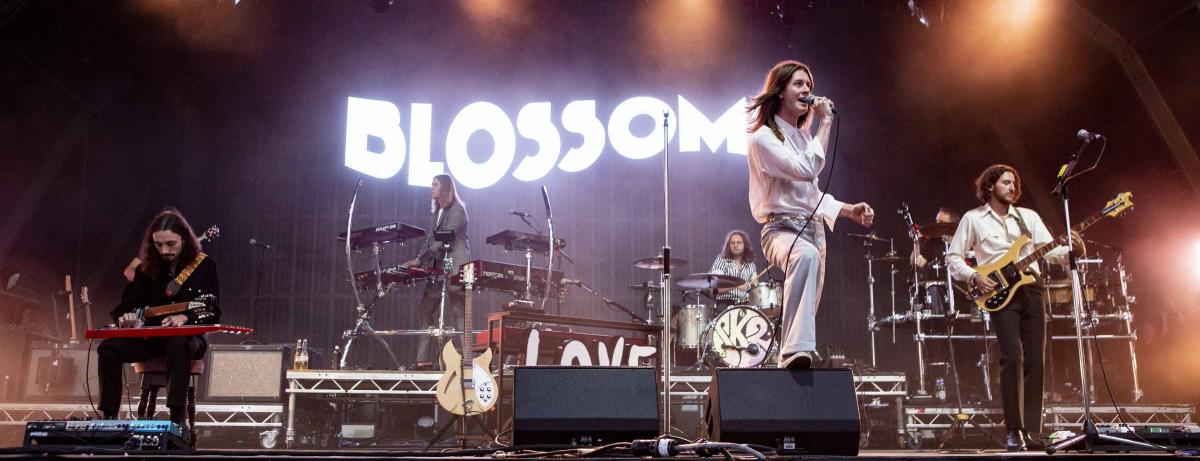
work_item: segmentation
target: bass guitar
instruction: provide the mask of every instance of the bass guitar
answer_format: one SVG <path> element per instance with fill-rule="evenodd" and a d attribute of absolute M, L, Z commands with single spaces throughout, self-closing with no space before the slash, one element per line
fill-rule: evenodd
<path fill-rule="evenodd" d="M 1027 270 L 1029 266 L 1060 245 L 1059 241 L 1062 237 L 1039 247 L 1031 254 L 1023 258 L 1019 258 L 1020 251 L 1031 240 L 1027 235 L 1021 235 L 1007 252 L 996 262 L 976 267 L 976 272 L 997 284 L 993 289 L 985 291 L 978 287 L 972 287 L 968 294 L 980 309 L 989 312 L 998 312 L 1008 305 L 1019 287 L 1035 282 L 1035 276 Z M 1106 217 L 1118 217 L 1133 206 L 1131 192 L 1124 192 L 1108 202 L 1103 209 L 1072 227 L 1072 231 L 1080 233 Z"/>

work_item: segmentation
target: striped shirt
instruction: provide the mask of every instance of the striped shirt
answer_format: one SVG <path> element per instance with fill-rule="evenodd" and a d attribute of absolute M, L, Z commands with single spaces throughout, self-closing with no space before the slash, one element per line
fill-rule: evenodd
<path fill-rule="evenodd" d="M 739 277 L 744 281 L 750 281 L 757 273 L 756 263 L 752 261 L 751 263 L 742 264 L 736 261 L 721 257 L 717 257 L 714 261 L 709 272 L 712 272 Z M 731 301 L 735 304 L 743 304 L 747 302 L 749 296 L 748 291 L 740 288 L 736 288 L 729 291 L 717 295 L 717 300 L 727 301 Z"/>

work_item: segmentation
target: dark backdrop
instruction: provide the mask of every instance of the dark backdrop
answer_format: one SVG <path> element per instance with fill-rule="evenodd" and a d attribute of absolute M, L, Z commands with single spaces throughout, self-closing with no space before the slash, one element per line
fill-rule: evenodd
<path fill-rule="evenodd" d="M 407 168 L 388 181 L 371 178 L 343 166 L 347 97 L 382 99 L 399 105 L 406 129 L 410 103 L 433 104 L 432 153 L 440 162 L 448 126 L 459 109 L 475 101 L 490 101 L 512 118 L 528 102 L 551 102 L 555 121 L 570 100 L 595 100 L 602 122 L 619 102 L 634 96 L 656 96 L 677 111 L 681 94 L 712 118 L 759 89 L 767 68 L 789 57 L 812 65 L 817 93 L 835 98 L 841 114 L 836 147 L 822 179 L 832 194 L 845 201 L 867 201 L 878 211 L 876 232 L 906 246 L 896 206 L 907 200 L 919 221 L 929 221 L 940 204 L 963 210 L 975 206 L 972 180 L 988 163 L 1010 163 L 1023 173 L 1026 205 L 1040 212 L 1054 232 L 1062 231 L 1060 207 L 1049 193 L 1058 167 L 1080 144 L 1073 134 L 1079 127 L 1106 134 L 1109 141 L 1100 166 L 1072 190 L 1075 219 L 1091 214 L 1119 191 L 1133 191 L 1138 211 L 1123 220 L 1099 223 L 1087 238 L 1124 249 L 1137 294 L 1143 385 L 1155 399 L 1189 398 L 1200 368 L 1189 351 L 1200 345 L 1181 330 L 1196 317 L 1200 224 L 1196 197 L 1119 63 L 1076 24 L 1062 2 L 919 2 L 932 25 L 923 28 L 903 1 L 397 2 L 381 15 L 364 2 L 229 1 L 8 2 L 0 13 L 0 220 L 0 268 L 21 271 L 19 286 L 0 298 L 8 324 L 43 326 L 55 335 L 64 327 L 51 301 L 64 273 L 91 288 L 99 318 L 120 298 L 122 268 L 135 253 L 146 222 L 165 205 L 177 206 L 198 230 L 219 223 L 223 235 L 206 249 L 219 261 L 225 323 L 254 326 L 256 342 L 287 342 L 306 337 L 318 348 L 328 348 L 353 319 L 354 307 L 338 242 L 356 180 L 365 179 L 355 216 L 356 227 L 399 221 L 427 227 L 429 188 L 408 186 Z M 606 146 L 598 161 L 582 173 L 554 170 L 534 183 L 506 177 L 486 190 L 461 189 L 471 220 L 472 257 L 519 263 L 523 257 L 483 244 L 484 237 L 504 229 L 526 230 L 509 209 L 542 213 L 540 185 L 551 191 L 557 234 L 569 241 L 567 273 L 630 307 L 641 301 L 626 285 L 658 277 L 630 263 L 659 253 L 663 242 L 662 155 L 631 161 Z M 745 156 L 719 149 L 679 154 L 678 134 L 671 144 L 671 245 L 675 256 L 691 261 L 681 272 L 706 272 L 727 230 L 740 227 L 757 237 L 759 227 L 748 214 Z M 1132 44 L 1191 142 L 1197 140 L 1200 13 L 1191 1 L 1090 1 L 1079 3 Z M 844 236 L 864 230 L 843 219 L 830 234 L 828 271 L 817 339 L 858 359 L 868 359 L 866 268 L 860 243 Z M 378 328 L 414 328 L 417 289 L 405 289 L 381 303 L 374 321 Z M 911 329 L 901 328 L 894 346 L 888 332 L 880 332 L 880 368 L 915 371 Z M 563 315 L 608 319 L 626 318 L 576 289 L 561 308 Z M 880 314 L 890 310 L 886 271 L 879 271 L 876 295 Z M 396 264 L 415 255 L 415 247 L 387 247 L 383 262 Z M 476 325 L 505 298 L 487 294 L 478 303 Z M 480 133 L 471 138 L 472 159 L 485 157 L 492 140 Z M 250 237 L 275 246 L 263 256 L 260 278 Z M 1126 368 L 1117 348 L 1104 357 L 1115 371 Z M 1127 373 L 1109 374 L 1118 393 L 1128 388 Z M 650 132 L 652 121 L 644 117 L 632 125 L 636 134 Z M 561 130 L 564 151 L 582 140 Z M 1014 5 L 1043 5 L 1026 17 Z M 405 357 L 412 340 L 392 340 Z M 518 153 L 537 147 L 520 139 Z"/>

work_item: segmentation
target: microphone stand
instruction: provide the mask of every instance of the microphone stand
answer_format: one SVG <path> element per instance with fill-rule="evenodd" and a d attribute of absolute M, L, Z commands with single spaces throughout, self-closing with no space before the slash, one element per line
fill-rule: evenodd
<path fill-rule="evenodd" d="M 1082 325 L 1083 298 L 1080 269 L 1075 256 L 1074 237 L 1070 231 L 1071 225 L 1069 206 L 1069 181 L 1075 177 L 1072 173 L 1080 154 L 1092 141 L 1088 138 L 1067 164 L 1062 167 L 1058 175 L 1058 182 L 1053 191 L 1061 200 L 1067 233 L 1068 260 L 1071 277 L 1072 299 L 1072 311 L 1075 328 L 1080 377 L 1080 386 L 1082 394 L 1083 420 L 1082 433 L 1046 447 L 1045 452 L 1050 455 L 1058 451 L 1072 448 L 1085 450 L 1089 452 L 1095 450 L 1100 441 L 1136 446 L 1150 450 L 1161 450 L 1171 453 L 1175 451 L 1163 447 L 1139 441 L 1131 440 L 1100 433 L 1096 427 L 1091 408 L 1091 395 L 1089 379 L 1091 364 L 1084 361 L 1085 353 Z M 1094 165 L 1083 173 L 1095 168 Z M 1081 442 L 1084 447 L 1077 447 Z"/>
<path fill-rule="evenodd" d="M 662 320 L 662 331 L 660 336 L 659 363 L 663 372 L 662 434 L 670 434 L 671 422 L 671 367 L 673 363 L 672 337 L 671 328 L 672 323 L 671 306 L 671 251 L 669 241 L 669 141 L 669 111 L 663 110 L 663 188 L 664 210 L 663 214 L 664 240 L 662 251 L 662 270 L 660 280 L 660 299 Z"/>

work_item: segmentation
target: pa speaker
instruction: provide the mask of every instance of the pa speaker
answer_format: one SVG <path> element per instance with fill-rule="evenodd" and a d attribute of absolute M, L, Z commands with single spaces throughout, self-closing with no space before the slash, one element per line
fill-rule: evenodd
<path fill-rule="evenodd" d="M 204 386 L 201 394 L 207 401 L 244 401 L 269 402 L 282 401 L 284 394 L 284 381 L 290 349 L 287 345 L 209 345 Z"/>
<path fill-rule="evenodd" d="M 659 432 L 658 388 L 655 370 L 649 367 L 517 367 L 514 372 L 514 403 L 513 446 L 550 445 L 572 445 L 595 446 L 644 438 L 654 438 Z"/>
<path fill-rule="evenodd" d="M 716 441 L 765 445 L 788 454 L 857 455 L 860 431 L 858 409 L 852 374 L 849 369 L 814 369 L 802 370 L 768 369 L 715 369 L 709 392 L 709 438 Z"/>

